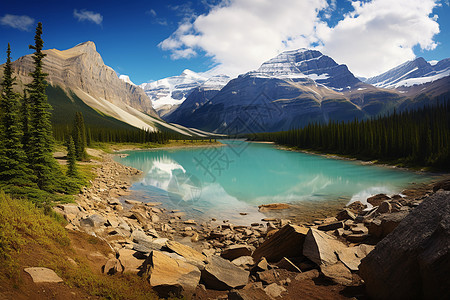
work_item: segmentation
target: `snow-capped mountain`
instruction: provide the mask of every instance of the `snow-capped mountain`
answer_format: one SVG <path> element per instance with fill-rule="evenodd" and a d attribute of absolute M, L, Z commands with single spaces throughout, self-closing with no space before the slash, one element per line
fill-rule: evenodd
<path fill-rule="evenodd" d="M 157 111 L 166 110 L 175 105 L 180 105 L 192 91 L 195 88 L 203 84 L 208 78 L 201 75 L 190 70 L 186 69 L 182 73 L 181 75 L 170 77 L 147 83 L 144 83 L 140 85 L 152 102 L 153 108 Z"/>
<path fill-rule="evenodd" d="M 135 86 L 135 85 L 130 79 L 128 75 L 120 75 L 119 78 L 120 79 L 123 81 L 132 85 Z"/>
<path fill-rule="evenodd" d="M 384 73 L 366 80 L 366 83 L 368 83 L 378 87 L 394 89 L 397 88 L 405 88 L 422 85 L 428 83 L 436 81 L 445 77 L 450 76 L 450 58 L 444 59 L 438 62 L 436 61 L 427 62 L 421 57 L 414 60 L 406 62 Z"/>
<path fill-rule="evenodd" d="M 322 54 L 321 52 L 302 48 L 297 50 L 287 51 L 280 54 L 274 58 L 262 64 L 260 68 L 255 71 L 249 72 L 242 76 L 265 77 L 269 78 L 272 77 L 282 79 L 290 79 L 296 81 L 304 81 L 311 80 L 332 89 L 340 91 L 351 89 L 355 85 L 360 82 L 348 69 L 346 65 L 339 65 L 330 57 Z"/>
<path fill-rule="evenodd" d="M 176 122 L 183 119 L 188 117 L 213 97 L 229 82 L 231 78 L 226 75 L 217 75 L 210 78 L 201 85 L 193 89 L 189 95 L 183 103 L 177 108 L 164 116 L 164 119 L 169 122 Z"/>
<path fill-rule="evenodd" d="M 259 132 L 283 130 L 303 126 L 311 122 L 326 122 L 330 120 L 350 120 L 372 116 L 382 113 L 401 98 L 398 93 L 379 89 L 371 85 L 363 83 L 354 76 L 345 65 L 339 65 L 331 58 L 315 50 L 301 49 L 282 53 L 276 57 L 262 64 L 260 68 L 237 77 L 229 82 L 219 91 L 214 94 L 207 95 L 192 93 L 185 102 L 165 119 L 186 126 L 221 133 Z"/>

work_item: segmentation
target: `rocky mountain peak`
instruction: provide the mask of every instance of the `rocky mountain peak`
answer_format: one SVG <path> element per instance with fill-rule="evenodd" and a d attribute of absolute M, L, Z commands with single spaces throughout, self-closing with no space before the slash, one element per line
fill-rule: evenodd
<path fill-rule="evenodd" d="M 312 81 L 340 91 L 350 89 L 356 84 L 360 82 L 348 69 L 346 65 L 339 65 L 330 57 L 323 54 L 319 51 L 302 48 L 301 49 L 286 51 L 282 53 L 262 64 L 260 68 L 254 71 L 246 73 L 244 76 L 265 77 L 273 77 L 281 79 L 289 79 L 295 81 Z"/>

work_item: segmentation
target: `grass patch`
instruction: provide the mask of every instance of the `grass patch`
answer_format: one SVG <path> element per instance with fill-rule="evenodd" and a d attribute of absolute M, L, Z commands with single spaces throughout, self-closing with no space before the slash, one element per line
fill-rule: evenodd
<path fill-rule="evenodd" d="M 143 144 L 141 143 L 115 143 L 97 142 L 93 143 L 88 147 L 98 149 L 110 154 L 116 151 L 120 151 L 134 149 L 151 149 L 171 147 L 188 147 L 199 146 L 222 145 L 217 140 L 211 139 L 211 142 L 208 138 L 207 140 L 171 140 L 167 143 L 147 143 Z"/>
<path fill-rule="evenodd" d="M 64 227 L 65 223 L 45 214 L 43 210 L 27 200 L 13 198 L 0 191 L 0 290 L 13 289 L 17 291 L 26 290 L 33 287 L 25 286 L 21 279 L 22 269 L 27 266 L 39 266 L 53 269 L 64 281 L 64 285 L 70 288 L 81 290 L 88 295 L 97 296 L 107 299 L 156 299 L 147 281 L 135 275 L 125 275 L 109 276 L 93 272 L 87 259 L 83 255 L 78 255 L 72 246 L 70 238 Z M 81 247 L 88 244 L 98 247 L 103 242 L 96 238 L 85 235 L 86 237 L 79 238 L 78 243 L 82 243 Z M 76 266 L 66 259 L 70 256 L 77 264 Z"/>

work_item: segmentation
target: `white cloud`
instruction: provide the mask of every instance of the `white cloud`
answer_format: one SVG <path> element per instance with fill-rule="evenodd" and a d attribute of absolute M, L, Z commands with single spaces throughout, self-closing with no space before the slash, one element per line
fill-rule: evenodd
<path fill-rule="evenodd" d="M 148 14 L 154 17 L 158 16 L 157 15 L 156 11 L 154 9 L 150 9 L 150 10 L 146 12 Z"/>
<path fill-rule="evenodd" d="M 265 0 L 230 0 L 213 7 L 208 14 L 198 16 L 193 22 L 187 21 L 180 25 L 178 29 L 168 38 L 159 44 L 162 49 L 172 51 L 172 58 L 180 58 L 179 51 L 185 51 L 192 55 L 200 50 L 211 56 L 216 63 L 220 65 L 218 69 L 222 72 L 233 75 L 256 68 L 265 60 L 269 59 L 284 50 L 307 46 L 316 40 L 314 27 L 319 22 L 318 11 L 328 6 L 326 0 L 285 0 L 281 1 Z"/>
<path fill-rule="evenodd" d="M 29 31 L 32 27 L 35 21 L 34 19 L 30 17 L 25 15 L 21 16 L 8 14 L 6 14 L 1 18 L 0 19 L 0 23 L 5 26 L 7 26 L 24 31 Z"/>
<path fill-rule="evenodd" d="M 79 11 L 76 9 L 74 9 L 73 16 L 80 21 L 89 21 L 99 25 L 101 24 L 103 20 L 103 16 L 99 13 L 91 12 L 93 11 L 88 11 L 83 9 Z"/>
<path fill-rule="evenodd" d="M 416 55 L 412 48 L 417 45 L 424 50 L 433 50 L 437 45 L 433 38 L 440 31 L 436 16 L 432 14 L 433 8 L 437 6 L 438 1 L 432 0 L 375 0 L 368 2 L 356 1 L 352 3 L 354 10 L 346 15 L 333 29 L 323 25 L 317 30 L 323 46 L 319 49 L 340 63 L 346 63 L 351 71 L 360 76 L 373 76 L 390 69 L 408 60 L 414 59 Z"/>
<path fill-rule="evenodd" d="M 188 58 L 202 52 L 211 57 L 216 64 L 216 71 L 234 75 L 257 68 L 261 63 L 283 51 L 302 47 L 317 48 L 342 63 L 347 64 L 354 73 L 361 76 L 370 76 L 386 70 L 415 57 L 413 47 L 418 46 L 425 51 L 436 48 L 436 43 L 433 39 L 439 31 L 437 16 L 433 15 L 433 9 L 440 4 L 440 0 L 386 0 L 352 1 L 353 11 L 347 13 L 335 27 L 330 28 L 325 21 L 333 12 L 340 11 L 339 4 L 334 0 L 224 0 L 211 8 L 207 14 L 184 20 L 172 35 L 159 44 L 163 50 L 171 51 L 173 59 Z M 187 6 L 175 8 L 184 12 L 191 8 Z"/>

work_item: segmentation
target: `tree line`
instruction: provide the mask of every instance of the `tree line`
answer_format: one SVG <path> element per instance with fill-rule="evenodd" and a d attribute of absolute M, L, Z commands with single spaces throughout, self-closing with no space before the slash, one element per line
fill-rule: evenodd
<path fill-rule="evenodd" d="M 330 122 L 326 124 L 313 123 L 301 128 L 281 132 L 253 134 L 248 137 L 254 140 L 272 141 L 278 144 L 307 150 L 346 155 L 362 159 L 389 161 L 419 166 L 430 166 L 442 169 L 450 169 L 450 120 L 449 116 L 450 106 L 447 101 L 433 106 L 428 106 L 412 111 L 406 111 L 399 113 L 395 111 L 389 116 L 381 116 L 367 120 L 356 120 L 349 122 Z"/>

